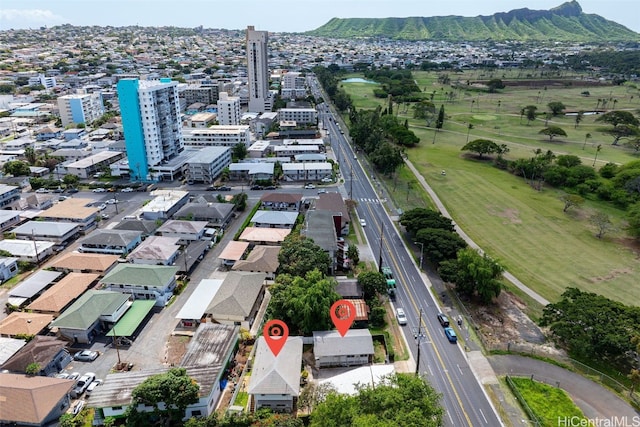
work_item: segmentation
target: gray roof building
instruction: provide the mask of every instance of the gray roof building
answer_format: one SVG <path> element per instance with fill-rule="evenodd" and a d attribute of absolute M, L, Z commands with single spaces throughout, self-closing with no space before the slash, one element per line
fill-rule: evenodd
<path fill-rule="evenodd" d="M 207 315 L 220 323 L 239 323 L 248 330 L 252 324 L 265 292 L 265 274 L 261 273 L 241 272 L 233 271 L 228 273 L 221 286 L 216 293 L 206 310 Z"/>

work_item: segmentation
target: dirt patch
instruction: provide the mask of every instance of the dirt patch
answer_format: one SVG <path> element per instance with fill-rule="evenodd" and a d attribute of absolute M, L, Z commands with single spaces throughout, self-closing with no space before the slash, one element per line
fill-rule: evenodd
<path fill-rule="evenodd" d="M 624 247 L 633 251 L 637 258 L 640 258 L 640 241 L 639 239 L 627 238 L 618 238 L 620 239 L 615 239 L 616 243 Z"/>
<path fill-rule="evenodd" d="M 525 303 L 513 294 L 503 291 L 497 299 L 497 304 L 489 306 L 479 305 L 469 301 L 463 301 L 473 318 L 477 332 L 480 336 L 488 350 L 505 350 L 509 349 L 514 351 L 531 352 L 553 355 L 560 355 L 561 353 L 553 344 L 547 341 L 544 332 L 524 313 Z"/>
<path fill-rule="evenodd" d="M 519 217 L 519 210 L 511 208 L 504 209 L 506 210 L 500 211 L 496 210 L 495 207 L 487 206 L 487 211 L 492 215 L 504 218 L 503 224 L 507 225 L 508 224 L 521 224 L 522 220 Z"/>
<path fill-rule="evenodd" d="M 173 366 L 177 366 L 180 362 L 186 352 L 187 348 L 189 342 L 191 337 L 182 335 L 173 335 L 168 338 L 167 345 L 167 350 L 166 361 L 169 365 Z"/>
<path fill-rule="evenodd" d="M 593 277 L 589 279 L 592 283 L 598 283 L 605 282 L 611 280 L 612 280 L 620 276 L 625 274 L 629 274 L 633 273 L 633 270 L 629 268 L 624 268 L 626 269 L 615 269 L 609 272 L 607 275 L 598 277 Z"/>

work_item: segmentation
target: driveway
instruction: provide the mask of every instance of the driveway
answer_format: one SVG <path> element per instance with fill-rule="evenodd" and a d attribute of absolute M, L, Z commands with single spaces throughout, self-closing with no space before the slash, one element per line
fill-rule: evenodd
<path fill-rule="evenodd" d="M 504 375 L 533 377 L 534 379 L 554 386 L 558 386 L 567 392 L 588 419 L 620 420 L 626 418 L 630 422 L 635 419 L 640 421 L 640 413 L 617 395 L 599 384 L 578 374 L 554 365 L 536 359 L 514 355 L 495 355 L 487 357 L 496 374 L 500 376 Z"/>

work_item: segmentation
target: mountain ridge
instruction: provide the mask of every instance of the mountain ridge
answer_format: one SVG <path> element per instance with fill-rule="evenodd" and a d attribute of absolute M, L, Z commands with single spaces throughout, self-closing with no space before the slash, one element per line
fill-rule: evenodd
<path fill-rule="evenodd" d="M 535 10 L 524 8 L 473 17 L 466 17 L 454 15 L 429 17 L 383 18 L 333 18 L 320 27 L 305 33 L 309 35 L 336 38 L 371 37 L 380 37 L 403 40 L 427 40 L 472 41 L 492 40 L 497 41 L 568 41 L 581 42 L 614 41 L 640 41 L 640 35 L 624 26 L 595 14 L 585 14 L 577 1 L 573 0 L 547 10 Z"/>

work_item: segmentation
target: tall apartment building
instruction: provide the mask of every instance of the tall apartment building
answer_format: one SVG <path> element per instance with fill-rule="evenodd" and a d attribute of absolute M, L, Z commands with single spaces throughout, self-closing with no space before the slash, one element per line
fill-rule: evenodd
<path fill-rule="evenodd" d="M 249 111 L 259 113 L 271 111 L 272 103 L 271 95 L 269 89 L 268 53 L 267 49 L 268 37 L 268 31 L 256 31 L 253 26 L 248 26 L 246 33 L 246 41 L 247 63 L 249 90 L 249 100 L 248 107 Z"/>
<path fill-rule="evenodd" d="M 187 106 L 198 102 L 206 105 L 215 104 L 218 99 L 218 85 L 199 85 L 191 84 L 183 91 L 182 95 L 185 99 Z"/>
<path fill-rule="evenodd" d="M 218 110 L 217 114 L 218 118 L 218 123 L 221 125 L 239 125 L 241 116 L 240 103 L 240 97 L 227 96 L 229 95 L 225 92 L 221 92 L 217 104 Z"/>
<path fill-rule="evenodd" d="M 304 77 L 298 72 L 288 72 L 283 75 L 282 80 L 281 95 L 283 99 L 296 99 L 305 98 L 307 94 L 305 77 Z"/>
<path fill-rule="evenodd" d="M 180 119 L 180 105 L 178 97 L 178 83 L 169 79 L 151 80 L 123 79 L 118 82 L 117 87 L 125 139 L 125 144 L 130 170 L 130 176 L 133 181 L 141 180 L 146 181 L 156 179 L 151 172 L 154 166 L 158 166 L 175 157 L 183 150 L 183 145 L 182 129 Z"/>
<path fill-rule="evenodd" d="M 104 113 L 104 107 L 101 94 L 97 92 L 89 94 L 75 94 L 60 96 L 58 99 L 59 112 L 63 126 L 83 123 L 88 124 L 102 116 Z"/>

